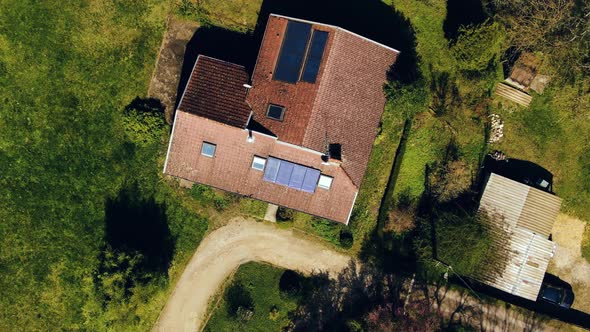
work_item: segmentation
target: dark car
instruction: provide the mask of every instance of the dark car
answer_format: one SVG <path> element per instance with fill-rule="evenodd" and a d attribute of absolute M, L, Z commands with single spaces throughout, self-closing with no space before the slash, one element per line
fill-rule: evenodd
<path fill-rule="evenodd" d="M 546 277 L 542 285 L 539 293 L 538 300 L 550 303 L 557 306 L 568 309 L 571 307 L 574 301 L 574 294 L 570 285 L 562 280 L 557 279 L 562 282 L 548 282 Z"/>

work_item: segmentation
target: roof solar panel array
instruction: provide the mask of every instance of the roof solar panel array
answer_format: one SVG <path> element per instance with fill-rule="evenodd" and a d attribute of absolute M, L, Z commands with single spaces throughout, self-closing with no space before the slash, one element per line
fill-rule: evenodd
<path fill-rule="evenodd" d="M 274 79 L 292 83 L 296 83 L 298 80 L 301 67 L 304 59 L 308 41 L 311 33 L 311 25 L 306 23 L 294 21 L 289 21 L 287 27 L 281 50 L 274 74 Z"/>
<path fill-rule="evenodd" d="M 322 58 L 328 37 L 329 33 L 324 31 L 314 30 L 311 42 L 302 74 L 301 79 L 303 81 L 311 83 L 315 83 L 319 70 Z"/>
<path fill-rule="evenodd" d="M 263 178 L 266 181 L 286 186 L 298 190 L 311 193 L 314 193 L 320 174 L 319 170 L 300 165 L 287 161 L 269 157 L 267 161 L 265 172 Z"/>

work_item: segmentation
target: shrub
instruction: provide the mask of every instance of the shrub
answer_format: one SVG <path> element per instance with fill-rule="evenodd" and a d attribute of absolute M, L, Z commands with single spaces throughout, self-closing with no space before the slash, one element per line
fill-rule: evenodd
<path fill-rule="evenodd" d="M 275 320 L 278 318 L 280 310 L 279 309 L 276 305 L 273 305 L 270 310 L 269 313 L 269 319 L 274 321 Z"/>
<path fill-rule="evenodd" d="M 225 291 L 226 308 L 229 315 L 238 319 L 247 317 L 247 311 L 253 311 L 253 300 L 251 295 L 249 291 L 240 283 L 234 283 Z"/>
<path fill-rule="evenodd" d="M 317 217 L 313 217 L 311 221 L 311 225 L 315 232 L 320 236 L 332 243 L 338 245 L 340 244 L 340 230 L 342 225 L 328 220 L 323 218 Z"/>
<path fill-rule="evenodd" d="M 301 282 L 301 276 L 296 272 L 292 270 L 286 270 L 282 275 L 279 281 L 279 289 L 282 294 L 289 296 L 293 296 L 299 293 L 302 287 Z"/>
<path fill-rule="evenodd" d="M 222 211 L 226 209 L 229 204 L 228 200 L 226 198 L 218 196 L 215 196 L 213 200 L 213 202 L 214 206 L 217 211 Z"/>
<path fill-rule="evenodd" d="M 353 243 L 353 234 L 347 229 L 342 229 L 340 232 L 340 246 L 347 249 L 352 247 Z"/>
<path fill-rule="evenodd" d="M 240 306 L 237 310 L 237 317 L 238 321 L 242 322 L 246 322 L 250 320 L 252 317 L 254 313 L 251 309 Z"/>
<path fill-rule="evenodd" d="M 478 26 L 462 27 L 459 31 L 460 35 L 454 44 L 451 49 L 452 53 L 456 59 L 460 69 L 469 72 L 478 72 L 487 70 L 493 61 L 498 61 L 502 45 L 502 31 L 499 25 L 495 23 L 488 23 Z"/>
<path fill-rule="evenodd" d="M 277 221 L 284 222 L 288 222 L 293 221 L 294 215 L 294 210 L 284 207 L 279 207 L 277 211 Z"/>

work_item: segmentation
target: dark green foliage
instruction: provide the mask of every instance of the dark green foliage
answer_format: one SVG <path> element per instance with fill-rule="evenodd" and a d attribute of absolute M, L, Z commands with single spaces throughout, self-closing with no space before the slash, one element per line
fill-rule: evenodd
<path fill-rule="evenodd" d="M 476 72 L 483 71 L 491 67 L 494 62 L 497 62 L 502 51 L 502 38 L 503 32 L 498 24 L 494 23 L 485 23 L 478 26 L 463 27 L 459 29 L 459 36 L 452 46 L 451 51 L 457 62 L 459 69 L 468 72 Z"/>
<path fill-rule="evenodd" d="M 200 184 L 194 184 L 191 188 L 191 195 L 196 201 L 200 202 L 204 206 L 211 205 L 218 211 L 223 211 L 230 205 L 232 198 L 236 196 L 229 196 L 225 194 L 217 192 L 212 188 L 208 186 Z"/>
<path fill-rule="evenodd" d="M 105 240 L 108 248 L 116 254 L 121 253 L 133 257 L 138 257 L 137 266 L 133 272 L 138 280 L 149 280 L 151 274 L 160 275 L 167 277 L 167 272 L 174 254 L 175 241 L 170 232 L 167 218 L 165 205 L 156 203 L 153 197 L 142 199 L 136 183 L 121 190 L 117 198 L 113 200 L 109 199 L 106 204 L 105 217 L 106 226 L 105 231 Z M 110 268 L 101 269 L 100 272 L 113 272 Z"/>
<path fill-rule="evenodd" d="M 151 99 L 144 99 L 136 98 L 130 105 L 125 108 L 123 120 L 123 125 L 128 139 L 135 144 L 142 146 L 153 144 L 161 141 L 164 134 L 168 128 L 165 121 L 164 112 L 164 108 L 159 100 Z"/>
<path fill-rule="evenodd" d="M 340 246 L 346 249 L 348 249 L 352 247 L 354 241 L 353 237 L 353 233 L 350 230 L 346 229 L 342 229 L 340 232 L 340 236 L 339 243 L 340 241 Z"/>
<path fill-rule="evenodd" d="M 341 228 L 341 224 L 322 218 L 318 217 L 313 217 L 311 221 L 311 225 L 315 232 L 320 236 L 332 243 L 338 245 L 340 244 L 339 237 Z"/>
<path fill-rule="evenodd" d="M 284 294 L 287 296 L 293 296 L 297 295 L 300 291 L 302 286 L 301 284 L 302 278 L 298 273 L 292 270 L 285 270 L 281 276 L 279 283 L 279 288 L 282 294 Z"/>
<path fill-rule="evenodd" d="M 234 276 L 232 281 L 228 282 L 227 290 L 235 285 L 241 284 L 243 289 L 237 293 L 246 292 L 250 296 L 252 305 L 249 310 L 247 306 L 237 306 L 242 308 L 238 314 L 234 316 L 227 310 L 229 303 L 225 294 L 220 303 L 214 310 L 204 330 L 209 332 L 226 331 L 280 331 L 289 324 L 291 312 L 297 308 L 297 297 L 285 295 L 280 289 L 279 285 L 286 270 L 265 264 L 252 262 L 240 266 Z M 306 278 L 293 274 L 299 281 L 302 288 L 305 283 Z M 241 319 L 239 314 L 243 315 Z"/>
<path fill-rule="evenodd" d="M 431 81 L 430 88 L 432 96 L 431 108 L 437 117 L 448 116 L 453 116 L 452 112 L 459 107 L 461 100 L 458 89 L 454 79 L 448 72 L 431 72 Z"/>
<path fill-rule="evenodd" d="M 284 207 L 279 207 L 277 211 L 277 221 L 284 222 L 289 222 L 293 221 L 294 215 L 294 210 Z"/>
<path fill-rule="evenodd" d="M 176 10 L 178 14 L 182 17 L 192 20 L 197 21 L 205 26 L 211 24 L 209 14 L 205 8 L 201 5 L 200 5 L 198 1 L 188 0 L 181 0 L 178 4 Z"/>
<path fill-rule="evenodd" d="M 239 318 L 240 310 L 245 314 L 243 311 L 247 310 L 252 311 L 254 308 L 253 300 L 251 295 L 248 289 L 240 283 L 238 282 L 233 284 L 225 291 L 224 298 L 226 305 L 227 314 L 235 318 Z"/>
<path fill-rule="evenodd" d="M 229 205 L 229 201 L 224 197 L 220 196 L 215 196 L 213 200 L 213 204 L 214 206 L 217 211 L 221 211 L 225 210 L 228 206 Z"/>

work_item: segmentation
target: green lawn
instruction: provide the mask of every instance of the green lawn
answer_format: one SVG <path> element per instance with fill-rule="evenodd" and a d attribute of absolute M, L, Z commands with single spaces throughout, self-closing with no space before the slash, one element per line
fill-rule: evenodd
<path fill-rule="evenodd" d="M 207 229 L 206 215 L 198 213 L 199 208 L 187 193 L 162 178 L 161 172 L 169 130 L 167 125 L 146 143 L 135 141 L 128 134 L 128 124 L 123 111 L 136 97 L 145 98 L 170 7 L 171 1 L 146 0 L 129 2 L 88 0 L 75 2 L 6 0 L 0 3 L 0 172 L 0 331 L 32 330 L 111 330 L 120 331 L 149 330 L 167 299 L 171 287 Z M 150 252 L 140 238 L 144 234 L 166 246 L 166 257 Z M 116 234 L 106 224 L 132 226 L 143 218 L 155 223 Z M 152 226 L 161 228 L 161 232 L 147 233 Z M 125 199 L 125 192 L 133 193 L 128 203 Z M 128 240 L 128 246 L 119 244 Z"/>
<path fill-rule="evenodd" d="M 279 281 L 282 275 L 285 270 L 280 268 L 260 263 L 248 263 L 241 266 L 237 271 L 231 280 L 227 282 L 224 294 L 217 305 L 213 310 L 212 315 L 205 328 L 205 331 L 217 332 L 244 331 L 279 331 L 289 323 L 288 313 L 297 307 L 297 300 L 281 294 L 279 290 Z M 228 313 L 228 301 L 227 290 L 235 285 L 241 285 L 251 297 L 253 305 L 253 316 L 247 321 L 242 321 Z"/>

